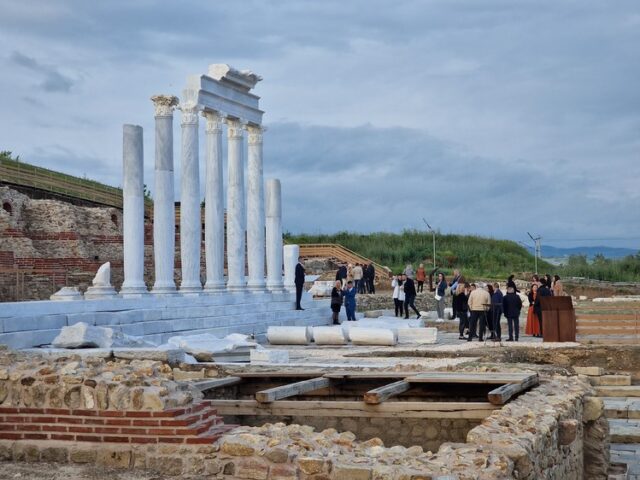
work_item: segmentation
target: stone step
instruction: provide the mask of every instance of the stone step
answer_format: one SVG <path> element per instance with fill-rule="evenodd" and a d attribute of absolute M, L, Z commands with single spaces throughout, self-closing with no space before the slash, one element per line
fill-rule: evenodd
<path fill-rule="evenodd" d="M 595 387 L 595 388 L 599 397 L 640 397 L 640 385 L 628 385 L 626 386 L 599 386 Z"/>
<path fill-rule="evenodd" d="M 618 443 L 629 444 L 640 443 L 640 420 L 618 419 L 609 419 L 610 433 L 610 439 L 612 443 Z"/>
<path fill-rule="evenodd" d="M 589 377 L 590 383 L 595 386 L 627 386 L 631 385 L 631 375 L 602 375 L 600 376 L 593 376 Z"/>
<path fill-rule="evenodd" d="M 628 465 L 628 478 L 636 478 L 640 477 L 640 444 L 631 444 L 611 443 L 610 448 L 610 459 L 612 463 L 623 463 Z"/>
<path fill-rule="evenodd" d="M 603 397 L 602 399 L 604 404 L 605 414 L 606 418 L 613 419 L 640 419 L 640 398 L 636 398 L 632 397 L 628 398 L 620 397 Z"/>

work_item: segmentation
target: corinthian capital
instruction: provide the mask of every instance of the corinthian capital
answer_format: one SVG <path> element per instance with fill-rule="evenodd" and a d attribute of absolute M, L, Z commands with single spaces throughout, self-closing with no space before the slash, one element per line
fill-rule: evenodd
<path fill-rule="evenodd" d="M 259 145 L 263 143 L 263 132 L 266 130 L 261 126 L 250 125 L 247 127 L 248 133 L 248 145 Z"/>
<path fill-rule="evenodd" d="M 151 101 L 153 102 L 155 110 L 155 116 L 173 116 L 173 111 L 179 102 L 177 96 L 167 95 L 155 95 L 151 97 Z"/>
<path fill-rule="evenodd" d="M 226 114 L 222 112 L 217 112 L 208 110 L 203 112 L 203 116 L 205 117 L 206 121 L 206 132 L 215 133 L 221 133 L 223 124 L 225 117 L 226 119 Z"/>
<path fill-rule="evenodd" d="M 241 120 L 229 119 L 227 118 L 226 122 L 228 126 L 227 135 L 229 139 L 238 138 L 243 138 L 244 135 L 244 131 L 246 127 L 246 122 L 242 122 Z"/>
<path fill-rule="evenodd" d="M 181 104 L 179 108 L 182 112 L 181 125 L 196 124 L 198 123 L 198 114 L 202 109 L 201 105 L 197 104 L 193 102 L 188 102 Z"/>

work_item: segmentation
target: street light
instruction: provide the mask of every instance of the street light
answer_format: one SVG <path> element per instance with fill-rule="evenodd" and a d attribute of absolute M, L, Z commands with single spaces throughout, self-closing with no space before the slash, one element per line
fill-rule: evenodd
<path fill-rule="evenodd" d="M 535 260 L 535 273 L 538 274 L 538 257 L 542 258 L 541 257 L 541 240 L 542 238 L 539 234 L 538 236 L 534 238 L 528 231 L 527 233 L 528 235 L 534 243 L 535 247 L 535 252 L 534 256 Z"/>
<path fill-rule="evenodd" d="M 431 232 L 432 233 L 433 245 L 433 265 L 435 271 L 436 265 L 436 255 L 435 236 L 435 232 L 434 230 L 429 224 L 423 216 L 423 221 Z"/>

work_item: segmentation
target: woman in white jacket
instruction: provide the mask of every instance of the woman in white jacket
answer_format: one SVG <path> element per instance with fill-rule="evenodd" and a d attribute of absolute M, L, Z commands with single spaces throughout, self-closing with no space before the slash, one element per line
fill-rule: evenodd
<path fill-rule="evenodd" d="M 405 297 L 403 283 L 399 275 L 394 275 L 391 285 L 393 289 L 393 297 L 395 309 L 395 317 L 403 316 L 403 308 Z"/>

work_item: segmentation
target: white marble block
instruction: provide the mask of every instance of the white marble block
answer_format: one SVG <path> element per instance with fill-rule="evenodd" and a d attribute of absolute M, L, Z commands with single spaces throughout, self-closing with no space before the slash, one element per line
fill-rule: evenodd
<path fill-rule="evenodd" d="M 310 327 L 302 326 L 270 326 L 267 330 L 267 338 L 270 344 L 277 345 L 308 345 L 312 340 L 312 331 Z"/>
<path fill-rule="evenodd" d="M 437 343 L 437 328 L 433 327 L 428 327 L 424 328 L 397 328 L 398 343 L 433 344 Z"/>
<path fill-rule="evenodd" d="M 319 345 L 343 345 L 348 343 L 347 337 L 341 326 L 321 326 L 313 328 L 313 332 L 314 342 Z"/>
<path fill-rule="evenodd" d="M 395 331 L 391 329 L 377 328 L 371 328 L 362 327 L 358 328 L 351 328 L 349 331 L 349 335 L 351 342 L 355 345 L 370 345 L 393 346 L 397 344 L 397 335 Z"/>
<path fill-rule="evenodd" d="M 437 320 L 437 312 L 435 311 L 420 311 L 421 318 L 429 320 Z"/>
<path fill-rule="evenodd" d="M 52 346 L 56 348 L 85 348 L 89 347 L 108 348 L 112 346 L 114 342 L 113 333 L 113 329 L 109 328 L 90 326 L 82 321 L 71 326 L 63 327 L 60 333 L 52 342 Z"/>
<path fill-rule="evenodd" d="M 266 349 L 263 348 L 259 349 L 255 349 L 250 351 L 250 364 L 285 364 L 289 363 L 289 353 L 287 350 L 273 349 Z"/>
<path fill-rule="evenodd" d="M 284 288 L 290 291 L 295 291 L 295 268 L 298 262 L 300 249 L 298 245 L 286 245 L 283 247 L 284 265 Z"/>

